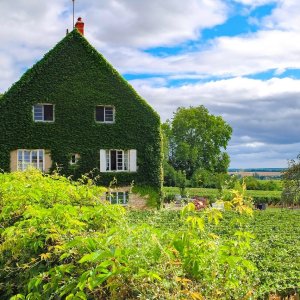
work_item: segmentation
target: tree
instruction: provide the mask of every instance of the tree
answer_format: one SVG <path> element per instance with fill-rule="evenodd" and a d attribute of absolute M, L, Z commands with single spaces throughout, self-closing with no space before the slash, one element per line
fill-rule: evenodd
<path fill-rule="evenodd" d="M 190 178 L 197 169 L 203 169 L 211 172 L 222 173 L 226 172 L 230 161 L 228 154 L 224 152 L 231 137 L 232 129 L 221 117 L 212 115 L 204 106 L 186 108 L 180 106 L 175 113 L 172 121 L 167 121 L 163 126 L 164 135 L 167 140 L 165 147 L 165 154 L 168 161 L 176 170 L 181 170 L 186 172 L 187 178 Z"/>
<path fill-rule="evenodd" d="M 288 168 L 283 174 L 283 184 L 282 201 L 284 204 L 293 205 L 299 205 L 300 203 L 300 155 L 299 153 L 296 160 L 290 160 L 288 163 Z"/>

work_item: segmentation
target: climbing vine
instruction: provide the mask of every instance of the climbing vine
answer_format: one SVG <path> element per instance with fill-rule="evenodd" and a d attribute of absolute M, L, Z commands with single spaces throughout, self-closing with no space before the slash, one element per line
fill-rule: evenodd
<path fill-rule="evenodd" d="M 0 168 L 9 171 L 10 167 L 10 152 L 19 149 L 45 149 L 50 150 L 54 169 L 58 165 L 63 174 L 76 176 L 94 170 L 94 174 L 99 173 L 99 149 L 137 149 L 137 173 L 100 173 L 100 184 L 107 184 L 116 176 L 119 184 L 127 184 L 133 181 L 138 184 L 145 184 L 157 187 L 161 187 L 161 145 L 160 120 L 158 115 L 134 90 L 120 74 L 89 44 L 87 40 L 75 30 L 69 34 L 27 72 L 4 95 L 0 102 Z M 38 103 L 50 103 L 55 105 L 55 123 L 37 123 L 33 121 L 32 106 Z M 109 105 L 115 107 L 115 123 L 111 124 L 95 123 L 95 109 L 96 105 Z M 69 161 L 72 153 L 80 154 L 80 160 L 76 166 L 70 166 Z"/>

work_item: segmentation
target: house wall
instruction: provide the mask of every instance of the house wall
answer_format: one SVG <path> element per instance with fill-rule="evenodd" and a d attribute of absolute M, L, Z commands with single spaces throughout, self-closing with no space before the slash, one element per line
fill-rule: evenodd
<path fill-rule="evenodd" d="M 139 185 L 145 185 L 160 188 L 162 181 L 161 165 L 162 161 L 160 123 L 159 117 L 147 103 L 134 90 L 124 79 L 78 32 L 74 31 L 68 35 L 38 63 L 24 74 L 21 79 L 6 92 L 0 102 L 0 168 L 7 172 L 11 169 L 16 169 L 16 158 L 10 162 L 10 153 L 17 149 L 50 149 L 54 169 L 58 165 L 61 173 L 67 176 L 72 175 L 74 179 L 92 171 L 94 176 L 100 175 L 97 184 L 107 186 L 116 178 L 119 185 L 129 185 L 133 181 Z M 136 150 L 138 168 L 136 172 L 100 172 L 100 149 Z M 32 112 L 32 106 L 38 103 L 50 103 L 54 105 L 55 122 L 34 122 Z M 95 122 L 95 108 L 100 105 L 109 105 L 115 108 L 115 122 L 111 124 L 103 124 Z M 81 157 L 76 165 L 70 165 L 70 158 L 73 153 L 78 153 Z"/>
<path fill-rule="evenodd" d="M 10 171 L 12 172 L 17 171 L 18 167 L 18 150 L 15 150 L 10 152 Z"/>
<path fill-rule="evenodd" d="M 45 150 L 45 172 L 49 172 L 49 171 L 52 166 L 52 161 L 51 157 L 50 152 L 49 150 Z"/>

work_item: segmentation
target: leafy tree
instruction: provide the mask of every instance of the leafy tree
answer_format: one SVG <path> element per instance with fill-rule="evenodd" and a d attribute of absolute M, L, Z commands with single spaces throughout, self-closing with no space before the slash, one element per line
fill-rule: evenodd
<path fill-rule="evenodd" d="M 165 157 L 174 168 L 176 170 L 181 170 L 186 172 L 187 178 L 190 178 L 197 169 L 203 169 L 211 172 L 226 173 L 230 160 L 228 154 L 223 151 L 227 146 L 232 134 L 232 128 L 219 116 L 212 115 L 204 106 L 200 106 L 187 108 L 179 107 L 175 113 L 172 121 L 167 121 L 162 127 L 166 141 L 164 146 L 165 152 Z"/>
<path fill-rule="evenodd" d="M 213 188 L 215 188 L 215 179 L 212 173 L 206 170 L 200 168 L 200 169 L 195 170 L 191 178 L 191 183 L 193 187 Z"/>
<path fill-rule="evenodd" d="M 176 186 L 179 187 L 181 196 L 183 197 L 187 196 L 185 194 L 185 189 L 187 185 L 187 182 L 186 175 L 185 171 L 183 171 L 179 170 L 176 174 L 176 178 L 175 183 L 176 181 Z"/>
<path fill-rule="evenodd" d="M 166 161 L 165 160 L 163 165 L 164 171 L 164 185 L 167 186 L 176 186 L 176 181 L 177 171 Z"/>
<path fill-rule="evenodd" d="M 260 184 L 258 179 L 252 176 L 248 176 L 241 180 L 241 183 L 244 179 L 244 181 L 246 185 L 248 190 L 260 190 Z"/>
<path fill-rule="evenodd" d="M 282 201 L 284 204 L 293 205 L 299 205 L 300 203 L 300 155 L 299 153 L 296 160 L 290 160 L 288 163 L 288 168 L 283 174 L 283 184 Z"/>

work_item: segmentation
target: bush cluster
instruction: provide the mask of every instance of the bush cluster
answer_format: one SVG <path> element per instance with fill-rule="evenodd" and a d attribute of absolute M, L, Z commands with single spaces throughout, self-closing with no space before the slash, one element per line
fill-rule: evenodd
<path fill-rule="evenodd" d="M 179 299 L 184 298 L 202 299 L 216 299 L 217 296 L 224 299 L 241 299 L 253 290 L 256 283 L 254 265 L 246 258 L 251 246 L 252 235 L 236 227 L 237 233 L 224 238 L 211 232 L 212 228 L 222 223 L 222 213 L 217 210 L 207 210 L 198 214 L 193 204 L 188 205 L 180 214 L 167 211 L 153 211 L 150 222 L 139 220 L 138 214 L 133 220 L 122 207 L 105 203 L 99 199 L 105 189 L 95 186 L 90 179 L 84 178 L 78 183 L 57 175 L 44 175 L 35 170 L 31 170 L 22 173 L 0 174 L 0 271 L 0 299 L 10 299 L 51 299 Z M 240 214 L 244 212 L 252 213 L 242 195 L 235 194 L 231 199 L 227 199 L 229 207 Z M 167 223 L 163 228 L 160 224 L 162 220 Z M 169 228 L 175 222 L 175 228 Z"/>

